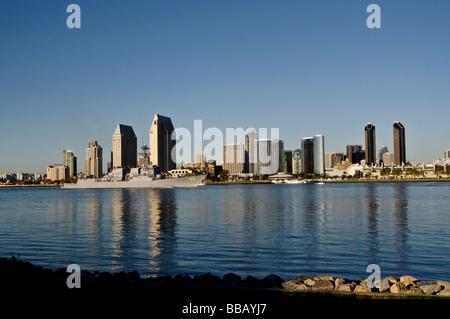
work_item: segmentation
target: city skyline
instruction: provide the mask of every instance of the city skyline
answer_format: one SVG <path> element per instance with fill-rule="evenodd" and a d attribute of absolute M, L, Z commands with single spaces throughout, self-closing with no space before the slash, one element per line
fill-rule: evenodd
<path fill-rule="evenodd" d="M 45 172 L 45 167 L 60 160 L 62 150 L 71 149 L 78 158 L 84 157 L 85 141 L 96 139 L 106 152 L 112 151 L 111 126 L 119 122 L 132 124 L 140 144 L 148 138 L 149 118 L 159 112 L 171 116 L 175 128 L 183 127 L 192 130 L 194 120 L 202 119 L 205 127 L 216 127 L 224 131 L 228 127 L 280 128 L 280 136 L 286 149 L 298 149 L 302 137 L 318 131 L 326 137 L 325 152 L 345 150 L 346 145 L 365 145 L 360 128 L 370 121 L 377 126 L 377 145 L 385 145 L 393 152 L 392 122 L 399 119 L 408 129 L 406 143 L 407 159 L 416 163 L 429 162 L 441 157 L 450 146 L 445 137 L 450 135 L 446 119 L 450 117 L 449 66 L 450 44 L 446 41 L 450 24 L 445 14 L 450 8 L 448 1 L 378 1 L 383 21 L 380 29 L 367 29 L 367 3 L 337 1 L 280 3 L 275 1 L 182 2 L 135 1 L 132 5 L 124 1 L 76 1 L 81 9 L 82 29 L 67 29 L 67 4 L 46 0 L 3 3 L 0 13 L 2 48 L 0 55 L 0 107 L 2 114 L 0 149 L 0 172 Z"/>

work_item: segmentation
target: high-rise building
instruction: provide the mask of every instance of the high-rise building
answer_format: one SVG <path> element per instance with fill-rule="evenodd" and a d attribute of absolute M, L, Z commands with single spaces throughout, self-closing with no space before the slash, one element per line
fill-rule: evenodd
<path fill-rule="evenodd" d="M 381 165 L 381 162 L 383 162 L 383 154 L 387 153 L 388 151 L 388 147 L 386 146 L 381 146 L 379 151 L 378 154 L 378 159 Z"/>
<path fill-rule="evenodd" d="M 251 174 L 256 174 L 256 164 L 257 160 L 256 151 L 256 146 L 257 134 L 255 130 L 251 130 L 246 134 L 245 139 L 245 153 L 246 151 L 245 158 L 245 172 L 247 172 Z"/>
<path fill-rule="evenodd" d="M 69 169 L 69 176 L 72 177 L 76 176 L 77 174 L 77 158 L 71 150 L 63 150 L 63 165 L 68 167 Z"/>
<path fill-rule="evenodd" d="M 240 143 L 235 143 L 231 144 L 223 145 L 223 169 L 229 171 L 230 175 L 236 175 L 244 173 L 245 155 L 245 151 L 244 144 Z"/>
<path fill-rule="evenodd" d="M 65 164 L 55 164 L 47 167 L 47 179 L 54 181 L 63 180 L 67 180 L 69 177 L 69 167 L 64 165 Z"/>
<path fill-rule="evenodd" d="M 302 138 L 301 145 L 301 158 L 302 172 L 305 173 L 313 174 L 314 172 L 314 137 L 305 137 L 307 138 Z"/>
<path fill-rule="evenodd" d="M 347 159 L 348 159 L 350 163 L 355 163 L 352 156 L 352 153 L 356 151 L 362 151 L 362 145 L 347 145 Z M 358 162 L 359 164 L 359 161 Z"/>
<path fill-rule="evenodd" d="M 386 166 L 393 166 L 395 163 L 395 154 L 390 152 L 387 152 L 383 154 L 383 164 Z"/>
<path fill-rule="evenodd" d="M 284 172 L 284 143 L 282 140 L 274 139 L 257 139 L 257 175 L 272 175 L 278 172 Z"/>
<path fill-rule="evenodd" d="M 128 170 L 128 171 L 132 168 L 137 166 L 137 140 L 136 136 L 132 127 L 127 125 L 122 124 L 118 124 L 118 125 L 113 135 L 113 168 L 122 168 Z"/>
<path fill-rule="evenodd" d="M 314 136 L 314 172 L 316 175 L 323 176 L 325 175 L 325 168 L 324 147 L 324 136 L 320 134 Z"/>
<path fill-rule="evenodd" d="M 87 149 L 86 148 L 85 171 L 85 176 L 92 176 L 98 178 L 103 177 L 103 168 L 102 147 L 99 146 L 97 140 L 91 140 Z"/>
<path fill-rule="evenodd" d="M 396 121 L 393 125 L 394 152 L 395 164 L 396 165 L 401 165 L 406 164 L 406 156 L 405 135 L 405 128 L 403 124 L 398 121 Z"/>
<path fill-rule="evenodd" d="M 297 149 L 293 151 L 292 156 L 292 173 L 295 174 L 300 174 L 301 172 L 301 150 L 299 149 Z"/>
<path fill-rule="evenodd" d="M 365 156 L 366 164 L 370 166 L 376 164 L 376 140 L 375 127 L 372 123 L 368 123 L 365 127 Z"/>
<path fill-rule="evenodd" d="M 292 165 L 293 151 L 291 150 L 284 150 L 284 172 L 287 173 L 292 173 Z"/>
<path fill-rule="evenodd" d="M 329 152 L 325 153 L 325 169 L 333 169 L 334 166 L 340 165 L 343 160 L 344 162 L 344 153 L 342 152 Z"/>
<path fill-rule="evenodd" d="M 162 172 L 167 172 L 173 169 L 176 169 L 176 160 L 175 156 L 176 152 L 175 150 L 176 140 L 171 138 L 174 131 L 174 127 L 170 118 L 155 113 L 149 134 L 150 138 L 150 161 L 154 164 L 158 165 Z"/>

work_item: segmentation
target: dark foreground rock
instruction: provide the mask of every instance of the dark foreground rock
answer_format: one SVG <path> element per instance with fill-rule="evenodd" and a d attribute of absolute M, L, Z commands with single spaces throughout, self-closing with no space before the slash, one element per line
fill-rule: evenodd
<path fill-rule="evenodd" d="M 234 309 L 234 314 L 251 314 L 238 312 L 256 305 L 267 305 L 263 318 L 286 316 L 299 309 L 314 309 L 309 306 L 311 301 L 332 305 L 341 306 L 348 302 L 361 302 L 374 299 L 412 300 L 425 299 L 443 299 L 450 300 L 450 283 L 445 281 L 422 281 L 410 276 L 404 276 L 400 278 L 390 277 L 381 280 L 379 288 L 369 288 L 366 279 L 352 280 L 343 278 L 300 276 L 286 281 L 273 273 L 261 279 L 250 276 L 244 278 L 232 273 L 219 277 L 210 273 L 199 275 L 183 275 L 142 278 L 137 271 L 116 273 L 80 271 L 81 289 L 68 288 L 67 280 L 70 275 L 64 267 L 54 271 L 12 258 L 0 258 L 0 289 L 7 297 L 1 301 L 6 305 L 10 299 L 22 305 L 30 305 L 32 301 L 48 310 L 62 304 L 70 308 L 72 312 L 76 310 L 84 311 L 86 305 L 95 305 L 89 312 L 104 315 L 108 313 L 115 315 L 121 312 L 128 314 L 143 307 L 147 310 L 149 306 L 164 312 L 168 318 L 184 315 L 180 318 L 190 317 L 181 311 L 189 305 L 193 310 L 195 305 L 215 305 L 223 312 L 214 314 L 215 318 L 231 314 L 225 312 L 230 305 L 240 305 L 238 310 Z M 29 311 L 36 309 L 28 306 L 20 309 Z"/>

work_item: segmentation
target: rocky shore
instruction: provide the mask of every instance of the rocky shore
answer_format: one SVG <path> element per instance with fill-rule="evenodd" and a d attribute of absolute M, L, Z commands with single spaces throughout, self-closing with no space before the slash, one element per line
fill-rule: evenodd
<path fill-rule="evenodd" d="M 186 288 L 193 287 L 271 290 L 281 292 L 292 292 L 298 295 L 324 294 L 324 293 L 341 296 L 351 296 L 357 298 L 361 296 L 369 297 L 373 299 L 380 298 L 411 297 L 420 298 L 450 298 L 450 282 L 440 280 L 430 281 L 422 281 L 412 276 L 405 275 L 398 278 L 390 276 L 374 283 L 376 287 L 370 288 L 366 278 L 361 278 L 357 280 L 351 280 L 343 278 L 335 278 L 328 276 L 300 276 L 287 281 L 274 274 L 269 275 L 261 279 L 250 276 L 244 278 L 232 273 L 219 277 L 209 273 L 194 276 L 186 275 L 167 276 L 142 278 L 137 271 L 113 273 L 81 270 L 80 275 L 82 288 L 89 289 L 115 287 L 137 288 L 152 287 L 182 287 Z M 59 289 L 68 289 L 66 282 L 69 275 L 66 268 L 61 268 L 54 271 L 35 266 L 28 262 L 24 262 L 14 257 L 12 258 L 0 258 L 0 280 L 3 286 L 12 285 L 23 287 L 40 287 L 44 286 Z"/>

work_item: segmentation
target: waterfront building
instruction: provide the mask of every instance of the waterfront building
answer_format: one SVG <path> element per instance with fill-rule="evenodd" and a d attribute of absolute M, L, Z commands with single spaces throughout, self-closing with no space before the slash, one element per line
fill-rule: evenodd
<path fill-rule="evenodd" d="M 383 161 L 383 154 L 387 153 L 388 151 L 388 147 L 386 146 L 381 146 L 379 151 L 378 154 L 378 158 L 380 165 Z"/>
<path fill-rule="evenodd" d="M 119 124 L 118 125 L 113 135 L 113 159 L 112 164 L 113 168 L 122 168 L 128 171 L 137 165 L 137 139 L 133 129 L 130 125 Z"/>
<path fill-rule="evenodd" d="M 223 169 L 229 171 L 229 175 L 236 175 L 244 173 L 245 155 L 245 149 L 244 144 L 240 143 L 235 143 L 231 144 L 223 145 Z"/>
<path fill-rule="evenodd" d="M 314 172 L 316 175 L 323 176 L 325 175 L 325 169 L 324 148 L 324 136 L 320 134 L 314 136 Z"/>
<path fill-rule="evenodd" d="M 395 165 L 395 154 L 390 152 L 387 152 L 383 154 L 383 164 L 386 166 L 391 166 Z"/>
<path fill-rule="evenodd" d="M 77 158 L 71 150 L 63 150 L 63 165 L 69 167 L 69 176 L 72 177 L 76 177 L 77 173 Z"/>
<path fill-rule="evenodd" d="M 367 165 L 371 166 L 376 164 L 376 140 L 375 127 L 372 123 L 368 123 L 365 127 L 365 158 Z"/>
<path fill-rule="evenodd" d="M 284 153 L 284 172 L 287 173 L 292 173 L 292 163 L 293 151 L 291 150 L 285 150 Z"/>
<path fill-rule="evenodd" d="M 174 127 L 170 118 L 155 113 L 149 134 L 150 148 L 150 160 L 153 164 L 158 165 L 162 172 L 168 172 L 169 170 L 176 169 L 175 147 L 176 143 L 175 136 L 172 137 L 174 131 Z"/>
<path fill-rule="evenodd" d="M 402 165 L 406 164 L 406 156 L 405 135 L 405 128 L 403 124 L 398 121 L 397 121 L 393 123 L 393 128 L 394 150 L 394 157 L 395 165 Z"/>
<path fill-rule="evenodd" d="M 103 176 L 102 146 L 101 148 L 96 140 L 91 140 L 87 149 L 86 148 L 85 171 L 85 176 L 88 177 L 90 176 L 98 178 Z"/>
<path fill-rule="evenodd" d="M 295 174 L 300 174 L 301 172 L 301 150 L 299 149 L 297 149 L 292 152 L 292 173 Z"/>
<path fill-rule="evenodd" d="M 194 167 L 198 168 L 205 167 L 206 165 L 206 158 L 205 154 L 195 154 L 194 159 Z"/>
<path fill-rule="evenodd" d="M 55 164 L 47 167 L 47 179 L 53 181 L 61 180 L 65 180 L 69 179 L 69 167 L 66 166 L 62 164 Z"/>
<path fill-rule="evenodd" d="M 314 137 L 305 137 L 307 138 L 302 138 L 301 145 L 301 163 L 302 167 L 301 171 L 304 173 L 308 173 L 310 174 L 314 173 Z"/>
<path fill-rule="evenodd" d="M 346 150 L 347 148 L 347 159 L 348 159 L 350 163 L 359 163 L 360 159 L 359 160 L 358 162 L 354 162 L 353 157 L 353 152 L 361 151 L 363 150 L 362 145 L 347 145 Z"/>
<path fill-rule="evenodd" d="M 246 134 L 245 139 L 245 172 L 251 174 L 256 174 L 256 164 L 257 160 L 256 151 L 256 145 L 257 135 L 256 131 L 252 129 Z"/>
<path fill-rule="evenodd" d="M 274 139 L 257 139 L 257 175 L 272 175 L 278 172 L 284 172 L 284 143 L 282 140 Z"/>
<path fill-rule="evenodd" d="M 344 159 L 344 153 L 342 152 L 329 152 L 325 153 L 325 169 L 333 169 L 333 167 L 334 167 L 341 164 Z"/>

